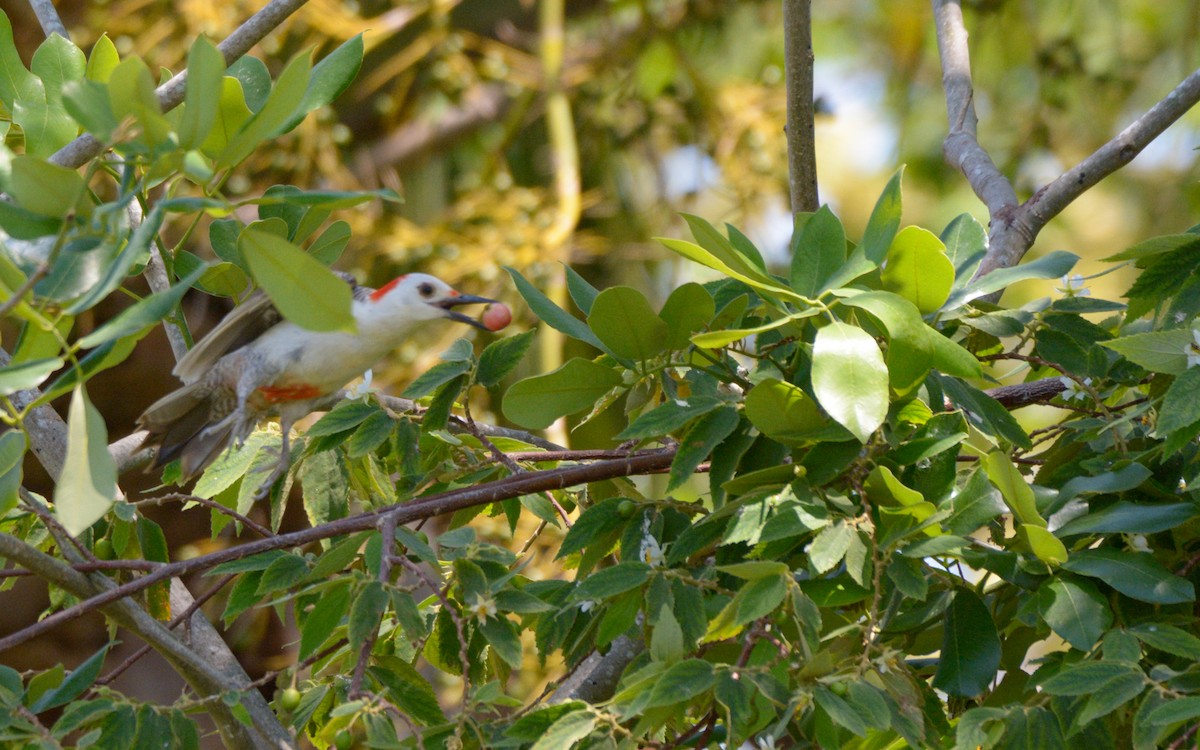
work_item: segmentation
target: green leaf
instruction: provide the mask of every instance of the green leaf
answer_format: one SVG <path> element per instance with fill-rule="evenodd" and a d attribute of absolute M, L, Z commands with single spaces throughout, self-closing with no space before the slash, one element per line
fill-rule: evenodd
<path fill-rule="evenodd" d="M 5 13 L 0 13 L 0 100 L 11 113 L 15 101 L 33 99 L 42 94 L 43 88 L 40 80 L 25 68 L 14 42 L 12 25 Z"/>
<path fill-rule="evenodd" d="M 812 307 L 796 313 L 781 316 L 765 324 L 749 328 L 737 329 L 724 329 L 695 334 L 691 338 L 691 342 L 701 348 L 713 349 L 723 347 L 750 336 L 785 327 L 805 318 L 817 316 L 820 312 L 820 308 Z"/>
<path fill-rule="evenodd" d="M 205 142 L 218 117 L 219 107 L 213 105 L 220 100 L 225 68 L 224 57 L 216 47 L 202 35 L 197 37 L 189 52 L 184 106 L 178 128 L 179 145 L 185 149 L 198 148 Z"/>
<path fill-rule="evenodd" d="M 310 255 L 326 266 L 330 266 L 340 258 L 351 236 L 350 226 L 347 221 L 339 220 L 329 225 L 310 245 L 308 251 Z"/>
<path fill-rule="evenodd" d="M 934 329 L 926 327 L 927 337 L 931 350 L 931 366 L 946 374 L 960 378 L 979 378 L 983 376 L 982 366 L 974 354 L 955 343 Z"/>
<path fill-rule="evenodd" d="M 669 295 L 659 314 L 659 318 L 667 324 L 667 330 L 663 346 L 669 350 L 679 350 L 689 346 L 691 335 L 705 326 L 711 321 L 715 313 L 715 303 L 711 294 L 699 284 L 689 282 L 678 287 Z"/>
<path fill-rule="evenodd" d="M 881 352 L 873 337 L 859 328 L 835 321 L 818 330 L 813 348 L 812 382 L 816 399 L 832 418 L 844 426 L 862 442 L 867 442 L 886 417 L 889 404 L 888 387 L 888 372 Z"/>
<path fill-rule="evenodd" d="M 1001 646 L 995 624 L 986 605 L 973 591 L 959 588 L 945 614 L 942 648 L 937 671 L 932 686 L 954 696 L 971 697 L 983 693 L 995 677 L 1001 660 Z"/>
<path fill-rule="evenodd" d="M 44 216 L 12 204 L 6 201 L 0 201 L 0 227 L 15 239 L 34 239 L 57 233 L 62 225 L 62 220 L 57 218 Z"/>
<path fill-rule="evenodd" d="M 388 698 L 410 717 L 421 725 L 430 726 L 445 723 L 446 717 L 439 704 L 435 693 L 427 678 L 422 675 L 407 662 L 391 654 L 371 656 L 375 664 L 368 668 L 368 673 L 386 689 Z"/>
<path fill-rule="evenodd" d="M 298 657 L 304 659 L 313 654 L 329 637 L 347 614 L 350 598 L 350 585 L 348 581 L 341 581 L 325 590 L 305 619 L 301 629 L 301 635 Z"/>
<path fill-rule="evenodd" d="M 201 266 L 166 291 L 146 297 L 123 311 L 119 315 L 79 340 L 79 347 L 91 348 L 138 332 L 147 326 L 155 324 L 174 312 L 183 296 L 202 275 L 207 267 Z"/>
<path fill-rule="evenodd" d="M 286 133 L 296 127 L 306 115 L 318 108 L 330 104 L 347 89 L 360 70 L 364 54 L 363 36 L 361 33 L 342 44 L 313 67 L 309 81 L 298 109 L 279 129 L 278 133 Z"/>
<path fill-rule="evenodd" d="M 946 253 L 955 269 L 955 281 L 953 287 L 956 291 L 971 281 L 986 252 L 988 242 L 986 231 L 972 215 L 963 213 L 950 222 L 940 237 L 946 248 Z"/>
<path fill-rule="evenodd" d="M 1200 715 L 1200 696 L 1175 697 L 1170 702 L 1156 708 L 1146 717 L 1151 724 L 1172 725 L 1190 721 Z"/>
<path fill-rule="evenodd" d="M 519 365 L 532 345 L 535 331 L 531 330 L 516 335 L 494 341 L 487 346 L 480 355 L 475 379 L 478 384 L 486 388 L 497 387 L 503 379 Z"/>
<path fill-rule="evenodd" d="M 353 434 L 346 444 L 346 453 L 348 458 L 355 460 L 373 452 L 390 437 L 394 424 L 392 417 L 385 412 L 381 411 L 369 416 Z"/>
<path fill-rule="evenodd" d="M 593 600 L 600 600 L 613 597 L 624 592 L 642 585 L 647 581 L 652 570 L 651 566 L 638 561 L 626 561 L 613 566 L 595 571 L 579 582 L 572 594 L 574 601 Z"/>
<path fill-rule="evenodd" d="M 54 490 L 55 515 L 72 536 L 79 535 L 104 516 L 115 500 L 117 472 L 115 463 L 108 451 L 107 431 L 102 416 L 91 403 L 82 387 L 77 387 L 73 394 L 68 413 L 68 426 L 67 449 L 61 474 Z"/>
<path fill-rule="evenodd" d="M 845 231 L 840 221 L 826 205 L 822 205 L 808 220 L 794 242 L 790 278 L 791 287 L 798 293 L 807 297 L 814 297 L 827 288 L 826 283 L 846 261 L 847 246 Z"/>
<path fill-rule="evenodd" d="M 970 301 L 1000 290 L 1016 282 L 1032 279 L 1055 279 L 1066 275 L 1074 266 L 1079 256 L 1069 252 L 1057 250 L 1031 261 L 1014 267 L 995 270 L 969 284 L 965 288 L 955 291 L 943 306 L 944 310 L 952 310 Z"/>
<path fill-rule="evenodd" d="M 93 46 L 86 64 L 85 75 L 88 80 L 99 82 L 107 82 L 112 72 L 120 61 L 119 54 L 115 45 L 106 33 L 102 33 Z"/>
<path fill-rule="evenodd" d="M 851 537 L 855 535 L 855 530 L 843 521 L 838 522 L 821 530 L 816 536 L 808 549 L 809 562 L 817 573 L 825 573 L 841 562 L 850 546 Z"/>
<path fill-rule="evenodd" d="M 326 436 L 348 431 L 356 427 L 373 414 L 383 413 L 379 406 L 373 403 L 365 403 L 360 400 L 347 400 L 339 403 L 309 428 L 306 434 L 309 438 Z"/>
<path fill-rule="evenodd" d="M 1085 661 L 1067 667 L 1043 682 L 1038 686 L 1046 693 L 1057 696 L 1072 696 L 1087 695 L 1093 692 L 1097 687 L 1113 680 L 1131 675 L 1144 676 L 1136 664 L 1116 661 Z"/>
<path fill-rule="evenodd" d="M 663 604 L 660 609 L 658 618 L 651 637 L 649 652 L 654 661 L 674 663 L 680 660 L 686 654 L 682 630 L 678 621 L 667 604 Z"/>
<path fill-rule="evenodd" d="M 243 89 L 243 83 L 236 78 L 226 75 L 221 82 L 220 97 L 216 107 L 216 118 L 200 148 L 205 155 L 214 159 L 223 152 L 252 114 L 247 104 Z M 255 59 L 245 55 L 239 62 Z M 232 73 L 234 69 L 230 69 L 227 73 Z"/>
<path fill-rule="evenodd" d="M 1111 625 L 1113 618 L 1107 601 L 1091 582 L 1063 576 L 1049 581 L 1039 589 L 1037 600 L 1039 614 L 1056 634 L 1076 649 L 1086 652 L 1091 650 Z"/>
<path fill-rule="evenodd" d="M 59 166 L 33 156 L 19 155 L 12 159 L 12 173 L 10 179 L 10 191 L 21 207 L 45 216 L 64 217 L 74 211 L 85 193 L 85 186 L 82 176 L 74 170 Z"/>
<path fill-rule="evenodd" d="M 600 292 L 578 273 L 568 265 L 563 264 L 563 268 L 566 275 L 568 291 L 572 300 L 585 316 L 589 314 L 593 303 Z"/>
<path fill-rule="evenodd" d="M 302 555 L 287 553 L 274 559 L 268 567 L 264 570 L 255 593 L 261 596 L 284 590 L 309 577 L 310 573 L 308 562 Z"/>
<path fill-rule="evenodd" d="M 26 439 L 24 433 L 13 430 L 0 434 L 0 515 L 4 515 L 19 503 L 19 492 L 23 476 L 23 459 L 26 452 Z"/>
<path fill-rule="evenodd" d="M 241 448 L 223 452 L 212 464 L 207 467 L 193 489 L 193 494 L 206 498 L 212 498 L 231 486 L 247 472 L 254 457 L 262 446 L 272 440 L 272 436 L 266 432 L 261 431 L 250 434 Z"/>
<path fill-rule="evenodd" d="M 614 497 L 605 500 L 584 510 L 568 531 L 561 544 L 555 559 L 560 559 L 584 548 L 611 531 L 624 525 L 628 519 L 622 518 L 618 512 L 618 507 L 626 498 Z"/>
<path fill-rule="evenodd" d="M 47 158 L 71 141 L 77 134 L 77 125 L 69 116 L 60 100 L 50 101 L 38 100 L 19 101 L 13 106 L 12 121 L 20 126 L 25 137 L 26 154 L 36 157 Z"/>
<path fill-rule="evenodd" d="M 28 709 L 29 713 L 36 714 L 70 703 L 90 687 L 99 674 L 108 651 L 111 644 L 106 644 L 77 667 L 56 687 L 42 694 Z"/>
<path fill-rule="evenodd" d="M 877 202 L 865 228 L 862 241 L 856 253 L 860 253 L 875 266 L 881 265 L 887 256 L 900 224 L 902 208 L 902 178 L 904 170 L 902 166 L 891 178 Z"/>
<path fill-rule="evenodd" d="M 252 55 L 244 55 L 231 65 L 226 72 L 227 77 L 232 77 L 238 81 L 240 89 L 244 90 L 244 99 L 249 111 L 256 113 L 261 110 L 271 93 L 272 85 L 270 73 L 265 63 L 260 59 Z"/>
<path fill-rule="evenodd" d="M 519 292 L 535 315 L 549 326 L 571 337 L 589 344 L 602 351 L 607 351 L 605 346 L 585 323 L 559 307 L 551 300 L 513 268 L 505 266 L 504 270 L 508 272 Z"/>
<path fill-rule="evenodd" d="M 1125 533 L 1156 533 L 1174 528 L 1197 517 L 1200 513 L 1193 503 L 1187 502 L 1156 505 L 1131 503 L 1127 501 L 1119 501 L 1102 509 L 1073 519 L 1054 531 L 1056 536 L 1063 537 L 1082 534 Z"/>
<path fill-rule="evenodd" d="M 1068 559 L 1068 553 L 1065 545 L 1044 526 L 1037 523 L 1022 523 L 1017 526 L 1017 535 L 1024 545 L 1042 562 L 1052 566 L 1060 565 Z"/>
<path fill-rule="evenodd" d="M 428 370 L 417 378 L 403 391 L 402 397 L 412 399 L 418 399 L 428 394 L 445 383 L 470 371 L 472 362 L 464 360 L 441 362 Z"/>
<path fill-rule="evenodd" d="M 1076 551 L 1063 565 L 1065 569 L 1078 574 L 1099 579 L 1123 594 L 1137 600 L 1154 604 L 1175 604 L 1195 601 L 1195 593 L 1192 582 L 1171 573 L 1149 553 L 1139 553 L 1106 548 Z"/>
<path fill-rule="evenodd" d="M 792 290 L 782 286 L 761 272 L 736 269 L 704 247 L 687 241 L 660 237 L 655 239 L 669 249 L 684 257 L 746 284 L 765 293 L 768 298 L 784 297 L 797 302 L 804 302 L 803 298 Z M 740 264 L 744 265 L 748 263 L 743 257 Z"/>
<path fill-rule="evenodd" d="M 1084 726 L 1098 718 L 1110 715 L 1126 704 L 1131 702 L 1148 687 L 1149 683 L 1145 676 L 1139 673 L 1131 673 L 1120 676 L 1101 685 L 1091 693 L 1083 708 L 1074 718 L 1074 725 L 1078 727 Z"/>
<path fill-rule="evenodd" d="M 882 271 L 881 280 L 883 289 L 897 294 L 913 303 L 923 315 L 934 312 L 948 299 L 954 279 L 954 268 L 940 239 L 929 231 L 918 227 L 906 227 L 895 236 L 887 253 L 887 262 Z"/>
<path fill-rule="evenodd" d="M 988 433 L 1004 439 L 1027 450 L 1032 447 L 1032 442 L 1015 418 L 999 403 L 985 393 L 956 378 L 943 377 L 936 379 L 951 401 L 964 410 L 971 421 Z"/>
<path fill-rule="evenodd" d="M 759 431 L 771 438 L 789 445 L 802 445 L 825 437 L 824 429 L 830 424 L 821 412 L 815 401 L 806 395 L 798 386 L 773 378 L 766 378 L 758 383 L 745 396 L 744 407 L 746 416 Z"/>
<path fill-rule="evenodd" d="M 765 282 L 774 283 L 773 279 L 767 274 L 762 259 L 754 247 L 752 256 L 744 253 L 703 218 L 684 213 L 681 215 L 687 223 L 697 243 L 708 252 L 732 268 L 752 278 Z"/>
<path fill-rule="evenodd" d="M 256 282 L 262 287 L 285 318 L 299 326 L 313 331 L 355 331 L 355 321 L 351 311 L 352 293 L 348 284 L 302 250 L 287 240 L 265 231 L 249 227 L 239 235 L 238 246 Z"/>
<path fill-rule="evenodd" d="M 740 418 L 736 409 L 730 406 L 718 409 L 703 416 L 692 426 L 681 440 L 675 456 L 671 463 L 666 491 L 670 492 L 676 489 L 691 477 L 697 468 L 725 438 L 731 434 L 738 425 Z"/>
<path fill-rule="evenodd" d="M 43 84 L 47 103 L 57 103 L 61 98 L 62 90 L 65 83 L 82 79 L 86 69 L 86 60 L 82 51 L 70 41 L 57 34 L 51 34 L 36 50 L 31 61 L 31 72 L 40 78 Z"/>
<path fill-rule="evenodd" d="M 678 705 L 712 688 L 714 680 L 712 664 L 699 659 L 688 659 L 673 665 L 657 678 L 644 708 L 649 709 L 661 706 Z"/>
<path fill-rule="evenodd" d="M 348 623 L 348 640 L 351 649 L 360 649 L 372 635 L 378 631 L 381 619 L 387 607 L 388 595 L 380 581 L 376 580 L 370 582 L 358 593 L 350 607 Z"/>
<path fill-rule="evenodd" d="M 310 56 L 307 51 L 296 54 L 280 74 L 263 105 L 229 140 L 222 151 L 216 157 L 214 166 L 218 169 L 224 169 L 240 163 L 247 157 L 264 141 L 280 133 L 291 120 L 301 105 L 309 84 L 311 65 Z"/>
<path fill-rule="evenodd" d="M 1184 249 L 1194 249 L 1200 246 L 1200 235 L 1189 233 L 1160 236 L 1141 241 L 1122 251 L 1102 259 L 1107 262 L 1115 262 L 1127 260 L 1139 260 Z"/>
<path fill-rule="evenodd" d="M 93 307 L 98 304 L 124 283 L 134 266 L 147 261 L 151 244 L 157 237 L 164 220 L 164 213 L 157 205 L 134 230 L 125 246 L 111 263 L 107 264 L 103 276 L 67 308 L 68 314 L 77 315 Z"/>
<path fill-rule="evenodd" d="M 990 481 L 997 487 L 1009 508 L 1020 523 L 1031 524 L 1044 527 L 1048 524 L 1038 512 L 1033 490 L 1007 454 L 1002 451 L 991 451 L 982 462 Z"/>
<path fill-rule="evenodd" d="M 514 384 L 505 394 L 502 407 L 505 417 L 524 427 L 538 429 L 547 427 L 560 417 L 578 412 L 593 406 L 608 392 L 622 383 L 621 374 L 612 368 L 582 358 L 573 358 L 553 372 L 524 379 Z"/>
<path fill-rule="evenodd" d="M 647 361 L 663 351 L 669 330 L 668 325 L 653 311 L 645 297 L 638 291 L 629 287 L 618 286 L 601 291 L 593 302 L 587 321 L 588 326 L 615 356 L 638 361 Z"/>
<path fill-rule="evenodd" d="M 1171 625 L 1160 623 L 1142 623 L 1128 629 L 1131 634 L 1151 648 L 1188 659 L 1194 662 L 1200 660 L 1200 638 L 1182 629 Z"/>
<path fill-rule="evenodd" d="M 857 711 L 844 699 L 840 697 L 824 686 L 819 685 L 814 689 L 813 696 L 816 703 L 834 722 L 861 737 L 865 737 L 867 733 L 867 725 Z"/>
<path fill-rule="evenodd" d="M 589 708 L 585 710 L 576 711 L 566 714 L 553 723 L 532 746 L 530 750 L 565 750 L 589 735 L 595 727 L 598 721 L 596 714 Z"/>
<path fill-rule="evenodd" d="M 724 402 L 715 397 L 695 396 L 687 401 L 669 401 L 639 416 L 624 430 L 616 436 L 614 440 L 639 440 L 666 435 L 675 432 L 700 417 L 720 407 Z"/>
<path fill-rule="evenodd" d="M 737 636 L 747 624 L 763 617 L 776 610 L 788 594 L 787 576 L 778 573 L 749 581 L 709 623 L 701 642 L 708 643 L 724 640 Z"/>
<path fill-rule="evenodd" d="M 108 87 L 112 112 L 118 121 L 132 117 L 141 129 L 139 139 L 151 149 L 167 141 L 171 131 L 170 125 L 163 115 L 155 91 L 154 79 L 145 63 L 139 57 L 129 57 L 120 62 L 111 72 Z"/>
<path fill-rule="evenodd" d="M 864 310 L 883 324 L 888 336 L 888 347 L 885 359 L 888 369 L 890 386 L 895 393 L 903 395 L 910 392 L 924 381 L 932 363 L 933 339 L 941 335 L 928 328 L 922 320 L 920 312 L 912 302 L 892 292 L 875 291 L 854 295 L 841 300 L 843 304 Z"/>
<path fill-rule="evenodd" d="M 6 367 L 0 368 L 0 396 L 8 396 L 14 393 L 39 386 L 53 373 L 64 365 L 65 361 L 61 356 L 52 358 L 44 358 L 10 365 Z"/>
<path fill-rule="evenodd" d="M 1191 367 L 1176 377 L 1168 389 L 1158 412 L 1158 419 L 1156 427 L 1156 434 L 1161 437 L 1186 428 L 1200 420 L 1200 367 Z"/>
<path fill-rule="evenodd" d="M 1193 334 L 1191 329 L 1182 328 L 1162 331 L 1157 331 L 1126 336 L 1099 343 L 1149 371 L 1172 375 L 1180 375 L 1187 370 L 1187 354 L 1193 342 Z"/>

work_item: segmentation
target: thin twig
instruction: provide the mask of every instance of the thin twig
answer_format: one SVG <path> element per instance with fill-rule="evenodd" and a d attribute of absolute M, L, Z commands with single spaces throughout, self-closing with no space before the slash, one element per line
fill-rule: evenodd
<path fill-rule="evenodd" d="M 385 587 L 389 586 L 393 560 L 397 557 L 394 553 L 396 541 L 396 523 L 394 517 L 386 514 L 382 519 L 380 525 L 383 546 L 378 577 L 378 581 Z M 354 668 L 349 688 L 349 696 L 353 699 L 361 696 L 365 670 L 377 637 L 379 623 L 377 621 L 374 628 L 367 635 L 359 651 L 359 655 Z"/>
<path fill-rule="evenodd" d="M 274 536 L 273 532 L 268 528 L 258 523 L 246 516 L 214 500 L 186 493 L 172 493 L 136 501 L 134 505 L 160 505 L 178 501 L 195 503 L 232 518 L 263 537 L 270 537 Z"/>

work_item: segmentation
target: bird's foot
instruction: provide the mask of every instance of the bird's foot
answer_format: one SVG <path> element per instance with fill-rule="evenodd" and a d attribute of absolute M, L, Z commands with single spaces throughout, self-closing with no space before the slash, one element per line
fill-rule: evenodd
<path fill-rule="evenodd" d="M 255 501 L 259 501 L 268 497 L 276 484 L 281 478 L 286 476 L 291 464 L 289 430 L 284 429 L 281 444 L 278 450 L 278 458 L 273 469 L 266 479 L 262 481 L 254 497 Z"/>

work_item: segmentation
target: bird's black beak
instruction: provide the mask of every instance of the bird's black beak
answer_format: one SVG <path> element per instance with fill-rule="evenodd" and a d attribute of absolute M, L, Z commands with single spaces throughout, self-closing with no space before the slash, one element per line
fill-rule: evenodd
<path fill-rule="evenodd" d="M 458 306 L 472 304 L 492 304 L 498 301 L 478 296 L 459 294 L 436 303 L 437 306 L 447 311 L 447 317 L 453 320 L 464 323 L 485 331 L 491 331 L 478 320 L 453 309 Z"/>

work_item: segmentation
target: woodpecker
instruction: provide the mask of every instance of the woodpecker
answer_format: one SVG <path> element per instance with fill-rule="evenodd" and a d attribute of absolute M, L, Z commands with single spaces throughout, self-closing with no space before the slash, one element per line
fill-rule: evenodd
<path fill-rule="evenodd" d="M 349 381 L 365 372 L 423 325 L 448 318 L 485 330 L 499 330 L 490 320 L 509 317 L 492 314 L 487 325 L 453 309 L 467 304 L 493 304 L 489 311 L 508 311 L 504 305 L 488 298 L 461 294 L 434 276 L 415 273 L 398 277 L 378 289 L 358 286 L 348 274 L 339 274 L 352 288 L 356 332 L 315 332 L 286 321 L 264 292 L 258 291 L 237 307 L 179 361 L 172 371 L 184 385 L 151 405 L 137 421 L 149 434 L 142 445 L 157 448 L 155 468 L 179 458 L 183 480 L 195 476 L 231 446 L 240 445 L 261 421 L 278 415 L 283 437 L 280 460 L 271 476 L 260 486 L 263 496 L 288 467 L 290 429 L 295 421 L 316 410 Z"/>

